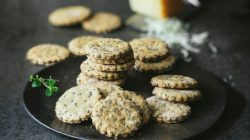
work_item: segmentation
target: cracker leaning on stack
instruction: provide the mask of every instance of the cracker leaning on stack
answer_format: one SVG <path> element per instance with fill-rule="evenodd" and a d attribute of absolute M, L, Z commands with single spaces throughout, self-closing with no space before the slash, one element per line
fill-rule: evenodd
<path fill-rule="evenodd" d="M 155 38 L 142 38 L 138 39 L 135 39 L 129 42 L 132 48 L 134 53 L 135 63 L 134 67 L 137 71 L 144 72 L 148 72 L 161 73 L 167 71 L 169 71 L 173 66 L 175 62 L 176 58 L 170 55 L 170 50 L 165 42 Z"/>
<path fill-rule="evenodd" d="M 87 79 L 91 80 L 95 79 L 112 83 L 119 85 L 122 85 L 125 81 L 126 74 L 128 69 L 132 66 L 134 65 L 134 61 L 133 54 L 132 50 L 129 44 L 119 39 L 111 38 L 100 38 L 102 39 L 97 39 L 86 44 L 85 47 L 85 51 L 87 55 L 88 59 L 87 59 L 81 64 L 80 69 L 81 67 L 81 72 L 78 77 L 77 79 L 77 83 L 80 84 L 84 84 L 84 83 Z"/>
<path fill-rule="evenodd" d="M 186 76 L 178 75 L 159 75 L 154 77 L 151 80 L 151 84 L 155 87 L 153 91 L 154 96 L 148 98 L 147 101 L 153 112 L 153 116 L 157 121 L 167 123 L 177 123 L 182 121 L 186 119 L 191 113 L 191 107 L 185 103 L 188 102 L 195 101 L 200 99 L 201 97 L 201 93 L 200 91 L 195 89 L 196 88 L 198 84 L 196 80 L 192 78 Z"/>

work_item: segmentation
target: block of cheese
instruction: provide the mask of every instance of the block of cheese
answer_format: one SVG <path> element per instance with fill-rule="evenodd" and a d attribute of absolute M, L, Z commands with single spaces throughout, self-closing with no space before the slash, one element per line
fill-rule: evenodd
<path fill-rule="evenodd" d="M 137 13 L 147 16 L 155 18 L 165 19 L 165 18 L 174 16 L 180 12 L 183 8 L 183 0 L 129 0 L 129 2 L 131 10 Z"/>

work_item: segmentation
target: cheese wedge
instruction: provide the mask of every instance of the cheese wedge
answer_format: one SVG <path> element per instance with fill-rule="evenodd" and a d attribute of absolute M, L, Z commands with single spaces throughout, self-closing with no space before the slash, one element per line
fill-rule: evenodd
<path fill-rule="evenodd" d="M 135 12 L 146 16 L 163 19 L 174 16 L 180 12 L 183 8 L 183 1 L 181 0 L 129 0 L 129 2 L 131 10 Z"/>

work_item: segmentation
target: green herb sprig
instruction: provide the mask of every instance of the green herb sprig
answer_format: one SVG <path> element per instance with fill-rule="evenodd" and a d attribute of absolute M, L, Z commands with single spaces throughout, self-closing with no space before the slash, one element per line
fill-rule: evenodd
<path fill-rule="evenodd" d="M 32 76 L 34 75 L 30 75 L 29 80 L 31 82 L 31 86 L 34 88 L 37 88 L 42 86 L 42 85 L 46 88 L 45 95 L 49 97 L 50 96 L 51 96 L 55 93 L 59 91 L 59 89 L 56 85 L 57 80 L 51 78 L 51 75 L 49 79 L 47 79 L 37 76 L 39 75 Z"/>

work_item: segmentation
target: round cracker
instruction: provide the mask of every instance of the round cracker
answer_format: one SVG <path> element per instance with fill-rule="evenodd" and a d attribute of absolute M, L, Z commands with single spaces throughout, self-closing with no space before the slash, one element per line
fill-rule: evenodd
<path fill-rule="evenodd" d="M 50 14 L 48 18 L 50 23 L 55 26 L 67 26 L 74 25 L 80 23 L 88 17 L 90 16 L 91 12 L 91 11 L 88 7 L 84 6 L 67 6 L 69 7 L 65 7 L 59 8 L 55 10 L 51 13 Z"/>
<path fill-rule="evenodd" d="M 123 64 L 134 60 L 133 53 L 130 53 L 125 56 L 119 59 L 99 59 L 93 58 L 88 56 L 88 59 L 91 59 L 89 60 L 95 63 L 106 65 L 110 65 Z"/>
<path fill-rule="evenodd" d="M 185 104 L 178 103 L 172 102 L 167 101 L 155 96 L 153 96 L 146 99 L 146 100 L 153 113 L 152 115 L 157 121 L 167 123 L 177 123 L 183 121 L 189 117 L 191 113 L 191 108 L 189 105 Z"/>
<path fill-rule="evenodd" d="M 26 53 L 26 58 L 32 62 L 33 64 L 46 65 L 50 65 L 63 60 L 67 58 L 70 54 L 68 50 L 64 47 L 60 45 L 54 44 L 41 44 L 36 46 L 35 46 L 28 50 L 27 55 Z"/>
<path fill-rule="evenodd" d="M 86 44 L 85 49 L 85 51 L 90 57 L 98 59 L 119 59 L 126 55 L 127 54 L 131 52 L 132 52 L 132 50 L 128 43 L 119 39 L 115 38 L 101 38 L 103 39 L 98 39 L 90 42 Z"/>
<path fill-rule="evenodd" d="M 85 60 L 81 65 L 80 67 L 82 72 L 83 73 L 88 76 L 92 78 L 103 80 L 108 80 L 106 81 L 110 80 L 113 81 L 111 80 L 123 79 L 125 77 L 125 73 L 123 72 L 102 72 L 91 68 L 86 62 Z"/>
<path fill-rule="evenodd" d="M 100 38 L 102 37 L 94 36 L 80 36 L 82 37 L 77 37 L 72 39 L 68 44 L 68 47 L 69 51 L 75 55 L 80 56 L 86 55 L 85 51 L 84 50 L 85 45 L 89 42 L 99 38 Z"/>
<path fill-rule="evenodd" d="M 91 83 L 90 85 L 95 87 L 99 89 L 103 97 L 106 97 L 112 93 L 115 92 L 123 91 L 124 90 L 120 87 L 116 85 L 112 84 L 108 82 L 105 82 L 101 81 L 99 82 Z"/>
<path fill-rule="evenodd" d="M 132 101 L 135 105 L 136 106 L 137 106 L 140 111 L 142 116 L 142 120 L 143 124 L 145 124 L 149 121 L 151 113 L 147 103 L 144 98 L 140 95 L 137 94 L 137 93 L 130 91 L 118 90 L 116 90 L 111 93 L 108 95 L 112 98 L 122 98 Z"/>
<path fill-rule="evenodd" d="M 93 17 L 88 20 L 83 22 L 82 25 L 84 29 L 91 32 L 100 33 L 106 33 L 116 29 L 120 27 L 122 23 L 120 17 L 117 15 L 113 13 L 107 12 L 97 12 Z"/>
<path fill-rule="evenodd" d="M 124 84 L 125 82 L 125 78 L 121 79 L 113 80 L 109 81 L 105 80 L 100 80 L 86 76 L 84 73 L 80 73 L 77 78 L 76 82 L 78 85 L 92 83 L 97 83 L 101 82 L 102 84 L 102 82 L 109 83 L 113 85 L 113 84 L 116 85 L 120 86 Z"/>
<path fill-rule="evenodd" d="M 93 108 L 91 118 L 92 118 L 92 122 L 95 127 L 100 133 L 105 135 L 108 137 L 121 138 L 125 138 L 133 134 L 134 134 L 134 132 L 138 130 L 141 125 L 142 119 L 140 113 L 140 111 L 136 108 L 132 102 L 124 99 L 115 99 L 107 97 L 103 100 L 99 101 Z"/>
<path fill-rule="evenodd" d="M 90 118 L 92 109 L 95 104 L 100 100 L 102 96 L 101 96 L 100 92 L 97 88 L 81 85 L 79 86 L 73 87 L 69 89 L 60 97 L 56 103 L 55 109 L 56 115 L 60 120 L 66 123 L 79 123 L 82 121 L 88 120 Z"/>
<path fill-rule="evenodd" d="M 196 101 L 200 99 L 201 97 L 201 92 L 198 90 L 185 90 L 173 89 L 169 89 L 157 87 L 155 87 L 152 93 L 158 97 L 160 97 L 162 99 L 175 102 L 187 102 Z"/>
<path fill-rule="evenodd" d="M 155 62 L 159 60 L 159 59 L 166 58 L 170 53 L 170 51 L 166 43 L 158 39 L 154 38 L 142 38 L 138 39 L 135 39 L 131 41 L 130 41 L 129 45 L 130 44 L 133 50 L 135 59 L 144 62 Z"/>
<path fill-rule="evenodd" d="M 144 72 L 149 72 L 160 73 L 171 70 L 173 67 L 175 63 L 176 59 L 175 57 L 171 56 L 168 57 L 158 62 L 151 63 L 147 63 L 140 61 L 135 61 L 135 63 L 134 67 L 137 71 Z"/>
<path fill-rule="evenodd" d="M 109 65 L 105 65 L 96 63 L 88 59 L 86 61 L 90 67 L 99 71 L 114 72 L 123 71 L 127 71 L 130 67 L 134 65 L 135 61 L 133 60 L 123 64 Z"/>
<path fill-rule="evenodd" d="M 151 84 L 154 86 L 165 88 L 184 89 L 187 89 L 196 88 L 198 84 L 198 82 L 194 79 L 190 77 L 179 75 L 160 75 L 153 77 L 151 80 Z"/>

